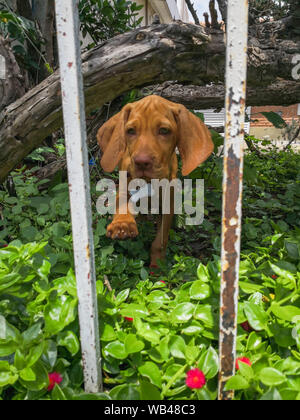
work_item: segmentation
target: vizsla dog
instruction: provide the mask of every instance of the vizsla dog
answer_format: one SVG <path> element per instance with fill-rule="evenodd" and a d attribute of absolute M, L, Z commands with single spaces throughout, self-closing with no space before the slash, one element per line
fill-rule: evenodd
<path fill-rule="evenodd" d="M 136 102 L 128 104 L 117 114 L 110 119 L 100 128 L 97 137 L 102 154 L 101 165 L 105 172 L 112 172 L 118 165 L 120 171 L 128 171 L 129 180 L 136 178 L 142 178 L 148 182 L 152 179 L 166 179 L 171 180 L 177 177 L 178 165 L 176 153 L 177 146 L 182 160 L 182 173 L 184 177 L 189 174 L 210 156 L 214 147 L 209 131 L 202 121 L 183 106 L 164 99 L 159 96 L 152 95 Z M 120 213 L 119 198 L 118 194 L 116 212 L 111 223 L 107 228 L 107 236 L 113 239 L 122 239 L 133 238 L 138 235 L 138 230 L 134 215 L 130 213 L 128 206 Z M 151 266 L 157 266 L 157 260 L 165 258 L 169 232 L 174 212 L 171 205 L 170 214 L 162 215 L 156 238 L 152 244 L 151 251 Z M 127 204 L 129 197 L 126 197 Z"/>

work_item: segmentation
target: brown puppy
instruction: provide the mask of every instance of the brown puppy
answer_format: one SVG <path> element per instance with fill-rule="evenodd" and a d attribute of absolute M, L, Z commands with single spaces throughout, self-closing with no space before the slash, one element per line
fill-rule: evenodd
<path fill-rule="evenodd" d="M 119 164 L 119 170 L 129 172 L 129 180 L 136 178 L 141 178 L 148 181 L 152 179 L 166 179 L 171 180 L 177 177 L 178 164 L 175 150 L 177 146 L 182 159 L 182 174 L 186 176 L 207 159 L 213 151 L 214 147 L 209 131 L 199 118 L 194 115 L 183 106 L 164 99 L 156 95 L 152 95 L 134 103 L 128 104 L 117 114 L 105 123 L 98 132 L 97 139 L 102 152 L 101 167 L 107 172 L 112 172 Z M 123 239 L 135 237 L 138 233 L 135 217 L 130 212 L 127 204 L 120 215 L 119 196 L 117 196 L 117 209 L 112 222 L 107 228 L 107 236 L 113 239 Z M 151 248 L 151 265 L 156 266 L 157 260 L 165 257 L 169 233 L 174 212 L 171 205 L 171 211 L 169 215 L 163 215 L 157 234 Z"/>

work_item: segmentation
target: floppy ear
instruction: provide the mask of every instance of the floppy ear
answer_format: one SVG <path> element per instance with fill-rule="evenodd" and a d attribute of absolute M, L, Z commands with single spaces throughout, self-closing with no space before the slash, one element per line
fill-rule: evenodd
<path fill-rule="evenodd" d="M 177 105 L 175 113 L 175 117 L 178 127 L 178 136 L 177 145 L 183 162 L 182 171 L 182 175 L 185 176 L 192 172 L 195 168 L 205 161 L 212 153 L 214 149 L 214 145 L 209 130 L 201 120 L 189 111 L 182 105 Z"/>
<path fill-rule="evenodd" d="M 98 143 L 102 153 L 101 164 L 102 167 L 105 172 L 111 172 L 115 169 L 123 155 L 126 149 L 125 128 L 125 124 L 129 117 L 130 112 L 132 108 L 131 104 L 127 104 L 121 111 L 111 118 L 105 123 L 102 126 L 98 131 L 97 136 Z"/>

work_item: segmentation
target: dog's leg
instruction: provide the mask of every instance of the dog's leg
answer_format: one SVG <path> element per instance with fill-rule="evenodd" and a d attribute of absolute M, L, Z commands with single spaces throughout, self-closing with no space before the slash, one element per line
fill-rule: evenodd
<path fill-rule="evenodd" d="M 161 220 L 156 237 L 152 244 L 151 249 L 151 266 L 156 268 L 158 260 L 162 260 L 165 258 L 168 241 L 170 228 L 171 228 L 174 213 L 173 204 L 171 209 L 170 214 L 162 215 Z"/>
<path fill-rule="evenodd" d="M 112 223 L 107 227 L 107 236 L 113 239 L 120 239 L 122 240 L 136 237 L 138 234 L 138 230 L 134 215 L 130 211 L 128 204 L 128 196 L 127 191 L 123 192 L 119 191 L 117 196 L 116 205 L 116 214 L 114 215 Z"/>

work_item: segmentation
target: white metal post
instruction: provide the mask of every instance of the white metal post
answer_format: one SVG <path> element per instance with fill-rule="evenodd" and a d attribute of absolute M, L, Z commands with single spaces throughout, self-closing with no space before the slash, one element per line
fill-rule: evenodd
<path fill-rule="evenodd" d="M 1 54 L 0 56 L 0 79 L 4 80 L 5 78 L 6 80 L 6 63 L 5 59 Z"/>
<path fill-rule="evenodd" d="M 227 36 L 226 73 L 226 117 L 223 192 L 222 239 L 222 264 L 221 287 L 220 318 L 220 342 L 219 346 L 220 358 L 219 393 L 219 399 L 224 400 L 233 398 L 233 392 L 223 390 L 226 382 L 235 372 L 237 321 L 238 289 L 239 276 L 242 205 L 243 163 L 244 137 L 246 85 L 247 67 L 248 12 L 248 0 L 228 0 Z"/>
<path fill-rule="evenodd" d="M 72 221 L 75 268 L 79 303 L 78 307 L 79 315 L 81 345 L 85 385 L 85 391 L 95 393 L 102 389 L 101 363 L 96 290 L 96 282 L 92 225 L 89 170 L 88 172 L 88 155 L 86 137 L 86 125 L 80 52 L 78 0 L 56 0 L 56 17 L 61 79 L 61 92 L 63 107 L 65 135 L 67 155 L 68 173 Z"/>

